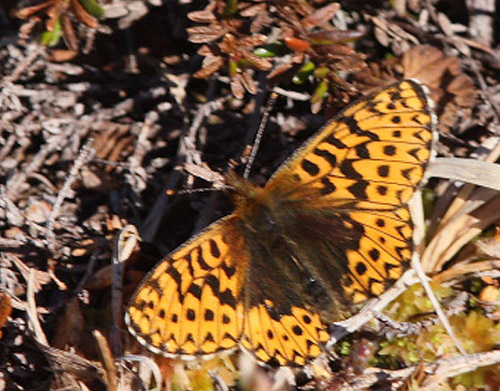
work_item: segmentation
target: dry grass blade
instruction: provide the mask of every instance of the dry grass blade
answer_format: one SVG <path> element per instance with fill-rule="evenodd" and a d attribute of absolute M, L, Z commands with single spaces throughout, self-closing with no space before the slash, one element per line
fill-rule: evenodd
<path fill-rule="evenodd" d="M 29 321 L 30 328 L 33 333 L 36 340 L 41 344 L 47 346 L 49 345 L 45 333 L 44 333 L 39 321 L 36 302 L 35 299 L 35 274 L 34 269 L 30 269 L 29 276 L 27 282 L 27 313 Z"/>
<path fill-rule="evenodd" d="M 442 221 L 433 236 L 422 257 L 422 264 L 426 272 L 439 272 L 445 263 L 454 257 L 462 247 L 487 227 L 500 218 L 500 196 L 497 191 L 480 189 L 472 193 L 473 188 L 468 184 L 457 196 L 443 217 Z M 489 187 L 497 188 L 500 181 L 500 165 L 467 159 L 435 159 L 430 168 L 430 176 L 445 177 Z M 497 157 L 498 149 L 497 147 L 490 156 L 492 160 Z"/>
<path fill-rule="evenodd" d="M 70 352 L 68 352 L 45 345 L 40 345 L 41 350 L 47 358 L 53 371 L 57 378 L 57 382 L 61 387 L 78 384 L 78 387 L 68 388 L 73 390 L 84 389 L 81 384 L 76 383 L 78 379 L 84 382 L 95 383 L 96 380 L 101 381 L 104 377 L 104 372 L 99 362 L 91 361 L 84 358 L 77 354 Z"/>
<path fill-rule="evenodd" d="M 422 265 L 427 273 L 437 272 L 441 270 L 444 264 L 452 258 L 463 246 L 489 226 L 500 218 L 500 195 L 497 195 L 481 206 L 466 214 L 460 215 L 452 219 L 435 234 L 424 252 L 422 259 Z"/>
<path fill-rule="evenodd" d="M 113 267 L 111 296 L 112 296 L 111 308 L 112 312 L 112 325 L 110 339 L 113 352 L 118 356 L 123 355 L 122 339 L 121 334 L 123 314 L 123 277 L 124 265 L 138 245 L 139 234 L 135 226 L 131 225 L 126 225 L 115 238 L 112 262 Z"/>
<path fill-rule="evenodd" d="M 493 177 L 498 177 L 498 166 L 491 166 L 500 156 L 500 143 L 495 139 L 495 145 L 491 150 L 484 162 L 476 162 L 470 161 L 471 166 L 477 172 L 470 173 L 474 180 L 481 181 L 482 184 L 488 177 L 490 170 Z M 443 225 L 451 218 L 455 216 L 463 208 L 463 204 L 470 198 L 474 190 L 474 186 L 468 183 L 464 180 L 466 184 L 460 191 L 453 201 L 446 212 L 441 219 L 440 224 Z M 468 167 L 454 167 L 453 163 L 449 168 L 443 167 L 443 171 L 450 171 L 450 174 L 457 175 L 463 175 L 462 171 L 468 171 Z M 489 187 L 496 184 L 491 181 L 490 183 L 486 182 L 484 187 Z M 486 167 L 485 163 L 490 163 L 490 165 Z M 429 169 L 433 170 L 432 165 Z M 437 158 L 437 164 L 440 164 Z"/>
<path fill-rule="evenodd" d="M 445 178 L 459 181 L 500 191 L 500 165 L 484 161 L 479 161 L 471 159 L 449 158 L 437 158 L 433 160 L 429 166 L 428 177 L 434 177 Z"/>
<path fill-rule="evenodd" d="M 107 386 L 108 391 L 118 391 L 118 385 L 117 370 L 111 350 L 107 341 L 103 334 L 96 330 L 93 333 L 93 334 L 99 347 L 103 364 L 104 370 L 104 375 Z"/>
<path fill-rule="evenodd" d="M 433 277 L 434 282 L 441 283 L 453 280 L 463 280 L 467 279 L 472 275 L 479 275 L 483 272 L 488 272 L 493 271 L 498 272 L 500 269 L 500 260 L 487 260 L 485 261 L 481 261 L 468 264 L 459 263 L 441 272 Z"/>

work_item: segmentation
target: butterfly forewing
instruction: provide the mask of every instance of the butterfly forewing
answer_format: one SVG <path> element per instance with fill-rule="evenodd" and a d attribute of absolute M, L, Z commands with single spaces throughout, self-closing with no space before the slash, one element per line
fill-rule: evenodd
<path fill-rule="evenodd" d="M 350 106 L 331 121 L 281 166 L 267 185 L 268 191 L 284 194 L 287 198 L 301 200 L 306 209 L 308 204 L 324 213 L 330 210 L 340 211 L 335 218 L 341 218 L 346 215 L 359 224 L 352 227 L 359 230 L 359 240 L 344 247 L 348 269 L 343 281 L 343 287 L 347 296 L 356 303 L 380 294 L 407 268 L 413 252 L 412 225 L 407 203 L 423 180 L 425 169 L 431 156 L 434 130 L 435 126 L 431 102 L 421 84 L 412 80 L 403 80 Z"/>

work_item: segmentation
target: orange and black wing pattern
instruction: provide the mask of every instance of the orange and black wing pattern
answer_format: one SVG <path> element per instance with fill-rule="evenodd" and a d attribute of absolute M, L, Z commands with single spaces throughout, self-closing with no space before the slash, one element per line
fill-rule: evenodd
<path fill-rule="evenodd" d="M 431 157 L 436 124 L 431 102 L 424 87 L 416 80 L 405 80 L 362 99 L 341 112 L 284 163 L 271 179 L 266 187 L 274 196 L 296 201 L 296 205 L 318 211 L 318 219 L 327 214 L 343 222 L 337 226 L 352 239 L 346 241 L 343 251 L 335 250 L 348 265 L 342 283 L 345 294 L 355 302 L 360 302 L 369 297 L 381 294 L 391 282 L 399 278 L 408 266 L 413 252 L 413 229 L 407 204 L 417 188 L 423 182 L 425 170 Z M 337 235 L 341 246 L 343 237 Z"/>
<path fill-rule="evenodd" d="M 237 229 L 234 216 L 230 215 L 216 222 L 159 263 L 144 280 L 131 300 L 126 316 L 126 322 L 130 330 L 142 344 L 155 353 L 171 357 L 181 356 L 186 359 L 198 355 L 205 355 L 237 347 L 243 328 L 243 304 L 239 299 L 246 265 L 249 261 L 241 233 Z"/>
<path fill-rule="evenodd" d="M 236 176 L 227 177 L 236 194 L 236 208 L 233 214 L 216 222 L 161 261 L 145 279 L 133 297 L 126 316 L 128 327 L 141 343 L 156 353 L 188 359 L 200 355 L 209 355 L 241 345 L 262 361 L 274 365 L 303 365 L 320 354 L 322 346 L 329 339 L 328 324 L 342 319 L 357 303 L 384 292 L 407 268 L 413 254 L 413 228 L 407 203 L 424 180 L 425 171 L 432 154 L 435 123 L 432 106 L 423 86 L 412 80 L 404 80 L 354 103 L 332 120 L 281 166 L 264 188 L 259 188 Z"/>

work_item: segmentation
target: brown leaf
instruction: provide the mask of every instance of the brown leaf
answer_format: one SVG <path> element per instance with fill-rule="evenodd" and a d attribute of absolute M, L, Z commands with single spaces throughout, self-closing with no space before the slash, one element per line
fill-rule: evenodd
<path fill-rule="evenodd" d="M 263 11 L 263 12 L 255 16 L 251 23 L 250 28 L 250 32 L 255 33 L 261 31 L 265 26 L 269 26 L 272 22 L 272 20 L 269 15 L 268 11 Z"/>
<path fill-rule="evenodd" d="M 258 88 L 256 83 L 251 76 L 248 71 L 244 70 L 240 75 L 241 75 L 241 80 L 243 85 L 248 92 L 253 95 L 257 93 Z"/>
<path fill-rule="evenodd" d="M 36 13 L 40 11 L 53 5 L 54 1 L 55 0 L 50 0 L 45 2 L 38 5 L 31 6 L 23 8 L 19 10 L 15 13 L 15 16 L 21 19 L 25 19 L 30 17 Z"/>
<path fill-rule="evenodd" d="M 201 26 L 191 27 L 187 29 L 189 36 L 189 41 L 195 43 L 207 43 L 218 39 L 225 35 L 228 30 L 222 26 L 217 24 L 214 24 L 209 26 Z"/>
<path fill-rule="evenodd" d="M 240 12 L 240 15 L 244 17 L 252 17 L 257 16 L 263 12 L 267 13 L 267 4 L 255 4 L 245 9 Z"/>
<path fill-rule="evenodd" d="M 79 43 L 74 29 L 70 18 L 67 14 L 63 14 L 61 18 L 63 34 L 63 38 L 66 45 L 71 51 L 77 52 L 79 49 Z"/>
<path fill-rule="evenodd" d="M 90 28 L 95 29 L 99 28 L 99 23 L 97 19 L 89 13 L 87 11 L 82 5 L 79 0 L 74 0 L 72 1 L 71 2 L 71 8 L 74 14 L 78 19 L 80 21 Z"/>
<path fill-rule="evenodd" d="M 224 64 L 224 59 L 219 56 L 208 56 L 204 58 L 202 65 L 202 69 L 194 74 L 195 77 L 200 78 L 207 78 L 220 69 Z"/>
<path fill-rule="evenodd" d="M 58 62 L 64 62 L 69 61 L 75 58 L 78 54 L 78 52 L 74 50 L 56 49 L 51 51 L 49 56 L 47 57 L 51 60 L 49 61 Z"/>
<path fill-rule="evenodd" d="M 258 56 L 251 52 L 247 51 L 242 51 L 242 56 L 246 59 L 250 61 L 254 66 L 256 68 L 260 70 L 268 70 L 272 68 L 272 63 L 266 59 Z"/>
<path fill-rule="evenodd" d="M 7 294 L 0 292 L 0 328 L 3 328 L 6 324 L 12 312 L 12 305 L 10 297 Z M 0 340 L 2 336 L 2 333 L 0 330 Z"/>
<path fill-rule="evenodd" d="M 463 106 L 473 106 L 476 100 L 477 95 L 474 84 L 471 78 L 465 74 L 461 73 L 455 77 L 447 87 L 447 91 L 451 93 L 455 96 L 455 100 L 458 105 Z"/>
<path fill-rule="evenodd" d="M 244 37 L 238 40 L 238 45 L 244 47 L 253 47 L 258 46 L 262 44 L 266 41 L 267 37 L 266 35 L 258 34 L 254 34 L 254 35 L 246 37 Z"/>
<path fill-rule="evenodd" d="M 191 20 L 195 22 L 202 23 L 210 23 L 216 21 L 216 18 L 213 12 L 206 10 L 203 10 L 199 11 L 194 11 L 187 14 L 187 17 Z"/>
<path fill-rule="evenodd" d="M 333 18 L 340 8 L 340 3 L 332 3 L 316 10 L 307 16 L 302 20 L 302 25 L 307 29 L 319 26 L 329 21 Z"/>
<path fill-rule="evenodd" d="M 241 99 L 244 97 L 244 91 L 245 91 L 242 80 L 241 74 L 236 74 L 235 76 L 231 78 L 231 82 L 230 84 L 232 93 L 236 98 Z"/>
<path fill-rule="evenodd" d="M 352 30 L 324 30 L 319 32 L 310 34 L 308 36 L 311 43 L 317 45 L 327 45 L 345 43 L 361 38 L 364 34 L 363 32 Z"/>
<path fill-rule="evenodd" d="M 202 56 L 205 56 L 214 55 L 214 52 L 211 46 L 207 45 L 203 45 L 198 49 L 197 53 Z"/>
<path fill-rule="evenodd" d="M 414 48 L 407 52 L 402 58 L 403 74 L 405 78 L 417 78 L 429 87 L 432 97 L 438 106 L 437 111 L 439 115 L 439 129 L 444 132 L 455 125 L 460 118 L 456 113 L 466 115 L 475 102 L 477 94 L 472 79 L 462 72 L 461 62 L 457 57 L 445 56 L 443 52 L 436 48 L 428 45 L 422 45 Z"/>
<path fill-rule="evenodd" d="M 61 14 L 61 10 L 56 6 L 52 6 L 47 12 L 47 16 L 48 14 L 49 18 L 46 23 L 46 27 L 48 31 L 53 31 L 56 24 Z"/>
<path fill-rule="evenodd" d="M 429 87 L 439 87 L 439 82 L 445 70 L 449 67 L 454 68 L 454 59 L 450 57 L 445 59 L 443 52 L 436 48 L 429 45 L 422 45 L 414 48 L 403 55 L 402 62 L 404 72 L 403 74 L 405 78 L 417 78 Z"/>

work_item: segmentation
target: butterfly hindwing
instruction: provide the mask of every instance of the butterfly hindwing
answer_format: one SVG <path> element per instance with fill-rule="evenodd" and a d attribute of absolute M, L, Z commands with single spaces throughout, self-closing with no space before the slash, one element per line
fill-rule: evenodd
<path fill-rule="evenodd" d="M 251 307 L 246 314 L 242 344 L 246 349 L 254 353 L 258 359 L 274 366 L 281 365 L 293 366 L 302 365 L 315 358 L 322 352 L 321 345 L 328 341 L 329 336 L 326 325 L 322 321 L 319 315 L 303 308 L 292 306 L 289 315 L 276 314 L 273 308 L 274 302 L 270 299 L 266 299 L 264 303 Z"/>
<path fill-rule="evenodd" d="M 130 330 L 140 342 L 154 352 L 168 356 L 187 356 L 214 353 L 218 351 L 236 347 L 243 329 L 243 307 L 239 297 L 244 270 L 248 262 L 241 233 L 237 231 L 234 216 L 230 216 L 216 222 L 186 244 L 159 263 L 156 267 L 145 279 L 132 299 L 126 318 Z"/>

